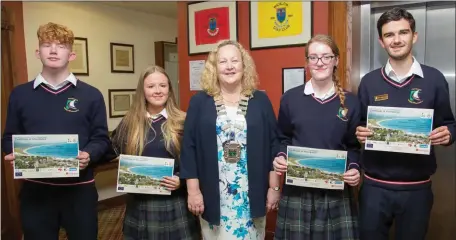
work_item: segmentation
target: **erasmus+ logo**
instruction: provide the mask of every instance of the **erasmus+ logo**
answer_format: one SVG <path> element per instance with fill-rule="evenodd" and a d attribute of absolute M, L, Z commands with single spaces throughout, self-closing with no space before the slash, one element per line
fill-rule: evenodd
<path fill-rule="evenodd" d="M 66 106 L 63 108 L 68 112 L 78 112 L 79 110 L 75 105 L 78 101 L 77 99 L 73 98 L 68 98 L 67 103 L 66 101 Z"/>

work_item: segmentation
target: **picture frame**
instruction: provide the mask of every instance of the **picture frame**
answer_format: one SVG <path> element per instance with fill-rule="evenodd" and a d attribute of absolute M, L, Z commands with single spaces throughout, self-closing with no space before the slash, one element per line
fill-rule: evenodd
<path fill-rule="evenodd" d="M 72 50 L 75 53 L 76 57 L 74 60 L 69 62 L 69 70 L 75 75 L 88 76 L 89 74 L 89 68 L 88 47 L 88 39 L 86 38 L 80 37 L 76 37 L 75 36 L 73 45 Z"/>
<path fill-rule="evenodd" d="M 188 50 L 188 54 L 189 56 L 193 55 L 206 54 L 215 49 L 219 41 L 229 39 L 234 41 L 238 41 L 238 31 L 237 27 L 238 7 L 236 1 L 228 1 L 224 2 L 214 1 L 206 1 L 204 2 L 192 2 L 187 4 L 187 28 Z"/>
<path fill-rule="evenodd" d="M 111 65 L 111 72 L 114 73 L 134 73 L 135 71 L 134 56 L 134 45 L 129 44 L 117 43 L 112 43 L 111 41 L 110 45 Z"/>
<path fill-rule="evenodd" d="M 136 90 L 137 89 L 108 89 L 109 103 L 109 117 L 112 118 L 118 118 L 123 117 L 127 113 L 130 108 L 135 96 Z"/>
<path fill-rule="evenodd" d="M 250 50 L 288 47 L 305 46 L 307 42 L 311 39 L 313 31 L 313 2 L 298 2 L 294 1 L 284 2 L 260 1 L 251 1 L 249 4 L 249 11 L 250 15 L 249 20 L 250 29 L 249 33 L 250 37 Z"/>
<path fill-rule="evenodd" d="M 303 67 L 290 67 L 286 68 L 282 68 L 282 94 L 283 94 L 287 91 L 295 87 L 305 84 L 306 80 L 306 69 Z"/>

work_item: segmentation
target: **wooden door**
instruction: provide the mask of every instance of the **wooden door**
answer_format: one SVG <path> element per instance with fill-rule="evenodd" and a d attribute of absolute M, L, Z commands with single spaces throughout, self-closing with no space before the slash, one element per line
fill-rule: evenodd
<path fill-rule="evenodd" d="M 22 238 L 19 215 L 19 206 L 18 191 L 20 187 L 20 182 L 13 179 L 13 169 L 10 164 L 3 161 L 4 155 L 2 152 L 1 159 L 1 176 L 2 216 L 2 235 L 2 239 L 10 239 L 14 240 Z M 13 71 L 12 50 L 12 31 L 14 31 L 14 27 L 12 23 L 10 14 L 5 6 L 2 5 L 1 26 L 1 64 L 2 62 L 1 71 L 1 127 L 2 135 L 4 130 L 9 96 L 15 84 Z"/>
<path fill-rule="evenodd" d="M 177 56 L 178 54 L 177 43 L 168 42 L 162 41 L 158 41 L 154 43 L 155 49 L 155 65 L 159 66 L 164 68 L 170 79 L 176 100 L 177 105 L 180 106 L 180 97 L 179 91 L 180 93 L 179 84 L 179 68 Z M 176 40 L 177 42 L 177 37 Z"/>

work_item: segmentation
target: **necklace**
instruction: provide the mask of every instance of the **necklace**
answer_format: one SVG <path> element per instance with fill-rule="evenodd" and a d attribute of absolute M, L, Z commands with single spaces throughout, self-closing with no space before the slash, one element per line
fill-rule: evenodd
<path fill-rule="evenodd" d="M 225 131 L 229 129 L 229 139 L 222 143 L 223 147 L 224 157 L 225 161 L 229 163 L 236 163 L 240 160 L 241 152 L 241 145 L 236 140 L 236 136 L 235 129 L 242 130 L 244 126 L 241 124 L 232 123 L 232 121 L 227 121 L 227 123 L 222 126 L 222 130 Z M 223 97 L 219 95 L 214 97 L 215 104 L 216 106 L 217 116 L 227 115 L 226 111 L 226 107 L 223 101 Z M 245 116 L 247 111 L 248 101 L 250 97 L 246 96 L 241 96 L 238 107 L 237 114 L 240 115 Z"/>

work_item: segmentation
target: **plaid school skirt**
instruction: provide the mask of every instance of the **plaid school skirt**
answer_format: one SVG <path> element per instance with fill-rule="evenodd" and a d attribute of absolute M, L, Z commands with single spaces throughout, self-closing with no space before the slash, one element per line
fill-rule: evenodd
<path fill-rule="evenodd" d="M 185 191 L 182 193 L 174 193 L 170 196 L 165 196 L 138 194 L 128 194 L 128 197 L 123 228 L 124 240 L 200 240 L 201 236 L 198 218 L 188 211 Z"/>
<path fill-rule="evenodd" d="M 358 219 L 357 208 L 355 202 L 348 185 L 345 185 L 344 191 L 338 190 L 327 190 L 311 188 L 302 188 L 289 186 L 287 193 L 280 199 L 274 240 L 293 240 L 297 239 L 328 240 L 359 240 L 358 225 Z"/>

